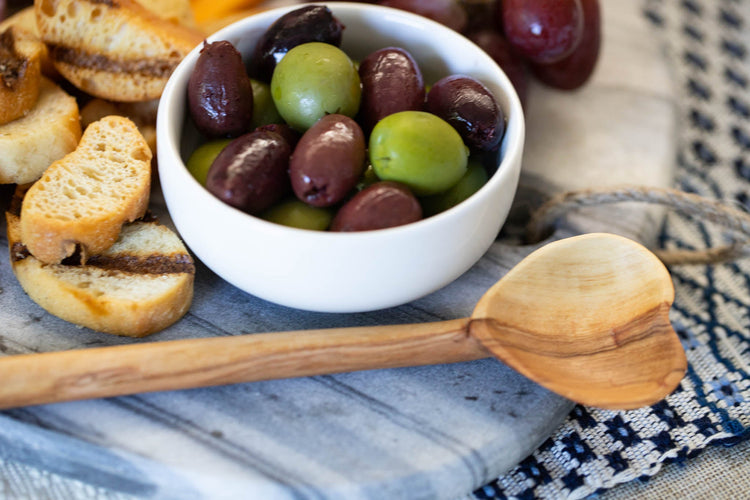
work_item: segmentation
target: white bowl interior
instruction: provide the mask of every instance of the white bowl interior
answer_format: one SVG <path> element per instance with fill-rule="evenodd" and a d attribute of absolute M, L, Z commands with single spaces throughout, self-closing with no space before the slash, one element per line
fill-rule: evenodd
<path fill-rule="evenodd" d="M 269 223 L 222 204 L 194 180 L 183 164 L 200 140 L 198 133 L 185 122 L 187 81 L 197 59 L 200 47 L 191 52 L 173 73 L 162 96 L 157 122 L 159 170 L 166 203 L 177 229 L 194 254 L 221 277 L 248 293 L 286 306 L 323 312 L 357 312 L 396 306 L 416 299 L 449 284 L 475 263 L 491 245 L 506 218 L 517 186 L 524 139 L 524 124 L 521 105 L 510 82 L 491 58 L 467 39 L 444 26 L 403 11 L 359 3 L 333 3 L 328 6 L 345 25 L 342 47 L 354 59 L 361 59 L 374 50 L 388 46 L 402 46 L 416 58 L 428 84 L 448 74 L 462 73 L 476 77 L 494 92 L 509 120 L 501 148 L 501 163 L 486 185 L 468 200 L 441 214 L 402 227 L 357 233 L 335 233 L 300 230 Z M 214 34 L 209 40 L 229 40 L 244 54 L 250 54 L 259 36 L 275 19 L 295 6 L 266 11 L 238 22 Z"/>

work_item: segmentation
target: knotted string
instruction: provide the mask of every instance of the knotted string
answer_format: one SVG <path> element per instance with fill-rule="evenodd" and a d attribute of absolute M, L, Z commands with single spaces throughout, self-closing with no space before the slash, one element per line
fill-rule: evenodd
<path fill-rule="evenodd" d="M 678 249 L 658 249 L 653 252 L 667 265 L 708 264 L 725 262 L 750 256 L 750 214 L 719 201 L 674 189 L 637 186 L 622 186 L 611 188 L 595 188 L 565 192 L 553 197 L 533 212 L 526 228 L 526 238 L 531 243 L 541 241 L 558 220 L 567 213 L 580 208 L 625 202 L 641 202 L 666 206 L 693 218 L 718 224 L 736 233 L 740 236 L 726 245 L 694 250 Z"/>

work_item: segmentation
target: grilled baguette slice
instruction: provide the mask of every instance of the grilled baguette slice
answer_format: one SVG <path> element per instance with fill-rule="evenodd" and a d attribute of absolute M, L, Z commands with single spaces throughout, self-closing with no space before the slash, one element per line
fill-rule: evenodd
<path fill-rule="evenodd" d="M 51 81 L 42 77 L 37 102 L 25 116 L 0 126 L 0 184 L 27 184 L 40 178 L 45 170 L 54 162 L 75 150 L 81 138 L 81 129 L 78 106 L 76 100 Z"/>
<path fill-rule="evenodd" d="M 20 220 L 13 208 L 6 215 L 12 269 L 20 284 L 31 299 L 48 312 L 69 322 L 101 332 L 123 336 L 142 337 L 166 328 L 182 317 L 189 309 L 192 301 L 195 269 L 193 260 L 177 235 L 167 227 L 155 221 L 139 220 L 125 225 L 116 243 L 100 254 L 90 257 L 85 265 L 75 264 L 44 264 L 30 254 L 21 240 Z"/>
<path fill-rule="evenodd" d="M 49 166 L 40 179 L 30 187 L 24 198 L 20 226 L 22 240 L 32 255 L 43 263 L 56 264 L 79 249 L 84 263 L 88 255 L 98 254 L 110 247 L 117 239 L 123 224 L 141 218 L 146 211 L 150 195 L 151 177 L 151 150 L 133 122 L 123 116 L 108 116 L 87 126 L 76 150 Z"/>
<path fill-rule="evenodd" d="M 185 55 L 202 41 L 204 35 L 197 30 L 163 19 L 133 0 L 34 0 L 37 24 L 42 39 L 48 46 L 51 58 L 57 70 L 76 87 L 93 96 L 115 101 L 140 101 L 159 98 L 169 76 Z"/>
<path fill-rule="evenodd" d="M 0 87 L 0 124 L 4 124 L 26 115 L 35 105 L 39 95 L 41 76 L 41 59 L 44 47 L 42 42 L 17 27 L 10 27 L 0 33 Z"/>

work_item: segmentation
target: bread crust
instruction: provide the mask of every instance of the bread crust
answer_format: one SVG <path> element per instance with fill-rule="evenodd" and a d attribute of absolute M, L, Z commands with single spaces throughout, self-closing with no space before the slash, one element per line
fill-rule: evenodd
<path fill-rule="evenodd" d="M 31 299 L 48 312 L 66 321 L 97 331 L 121 336 L 142 337 L 163 330 L 178 320 L 189 310 L 193 296 L 195 268 L 191 257 L 178 237 L 166 227 L 156 222 L 138 221 L 128 224 L 117 244 L 102 254 L 100 261 L 109 262 L 109 265 L 96 264 L 96 258 L 86 265 L 44 264 L 27 252 L 20 238 L 20 218 L 9 210 L 6 214 L 12 269 L 21 286 Z M 174 264 L 171 270 L 162 266 L 155 269 L 149 263 L 141 267 L 132 265 L 134 261 L 146 262 L 158 257 Z M 134 246 L 140 248 L 140 256 L 132 250 Z M 129 264 L 112 266 L 112 261 Z M 160 242 L 148 247 L 146 241 Z"/>
<path fill-rule="evenodd" d="M 35 104 L 25 116 L 0 126 L 0 184 L 26 184 L 36 181 L 51 164 L 76 149 L 82 134 L 77 101 L 49 79 L 42 77 L 40 84 L 39 96 Z"/>
<path fill-rule="evenodd" d="M 10 27 L 0 33 L 0 59 L 3 63 L 0 67 L 0 125 L 10 122 L 27 114 L 36 104 L 39 94 L 41 79 L 41 58 L 44 45 L 31 35 L 24 33 L 19 27 Z"/>
<path fill-rule="evenodd" d="M 116 101 L 141 101 L 159 98 L 170 74 L 184 56 L 202 41 L 204 35 L 197 30 L 165 20 L 132 0 L 35 0 L 35 9 L 38 28 L 43 41 L 48 45 L 51 58 L 57 70 L 78 88 L 96 97 Z"/>
<path fill-rule="evenodd" d="M 90 255 L 100 253 L 109 248 L 117 239 L 123 224 L 141 218 L 147 210 L 151 186 L 151 150 L 133 122 L 123 116 L 108 116 L 88 126 L 75 150 L 49 166 L 40 179 L 30 187 L 23 201 L 21 221 L 21 239 L 34 257 L 46 264 L 57 264 L 77 250 L 81 250 L 83 262 Z"/>

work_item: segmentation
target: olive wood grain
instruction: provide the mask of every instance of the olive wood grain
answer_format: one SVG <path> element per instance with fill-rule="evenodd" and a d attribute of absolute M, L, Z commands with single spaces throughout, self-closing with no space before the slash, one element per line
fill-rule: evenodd
<path fill-rule="evenodd" d="M 684 375 L 687 366 L 684 352 L 667 316 L 675 294 L 667 268 L 648 250 L 627 238 L 605 234 L 590 234 L 550 243 L 530 254 L 491 288 L 478 303 L 471 317 L 432 323 L 268 333 L 170 341 L 13 356 L 0 359 L 0 408 L 91 398 L 352 371 L 468 361 L 494 355 L 514 369 L 551 390 L 580 403 L 611 409 L 628 409 L 653 404 L 672 392 Z"/>
<path fill-rule="evenodd" d="M 179 340 L 10 356 L 0 360 L 0 408 L 158 391 L 180 389 L 380 368 L 389 368 L 465 361 L 491 356 L 476 340 L 468 336 L 468 318 L 448 321 L 410 325 L 365 327 L 251 334 L 234 336 Z"/>

